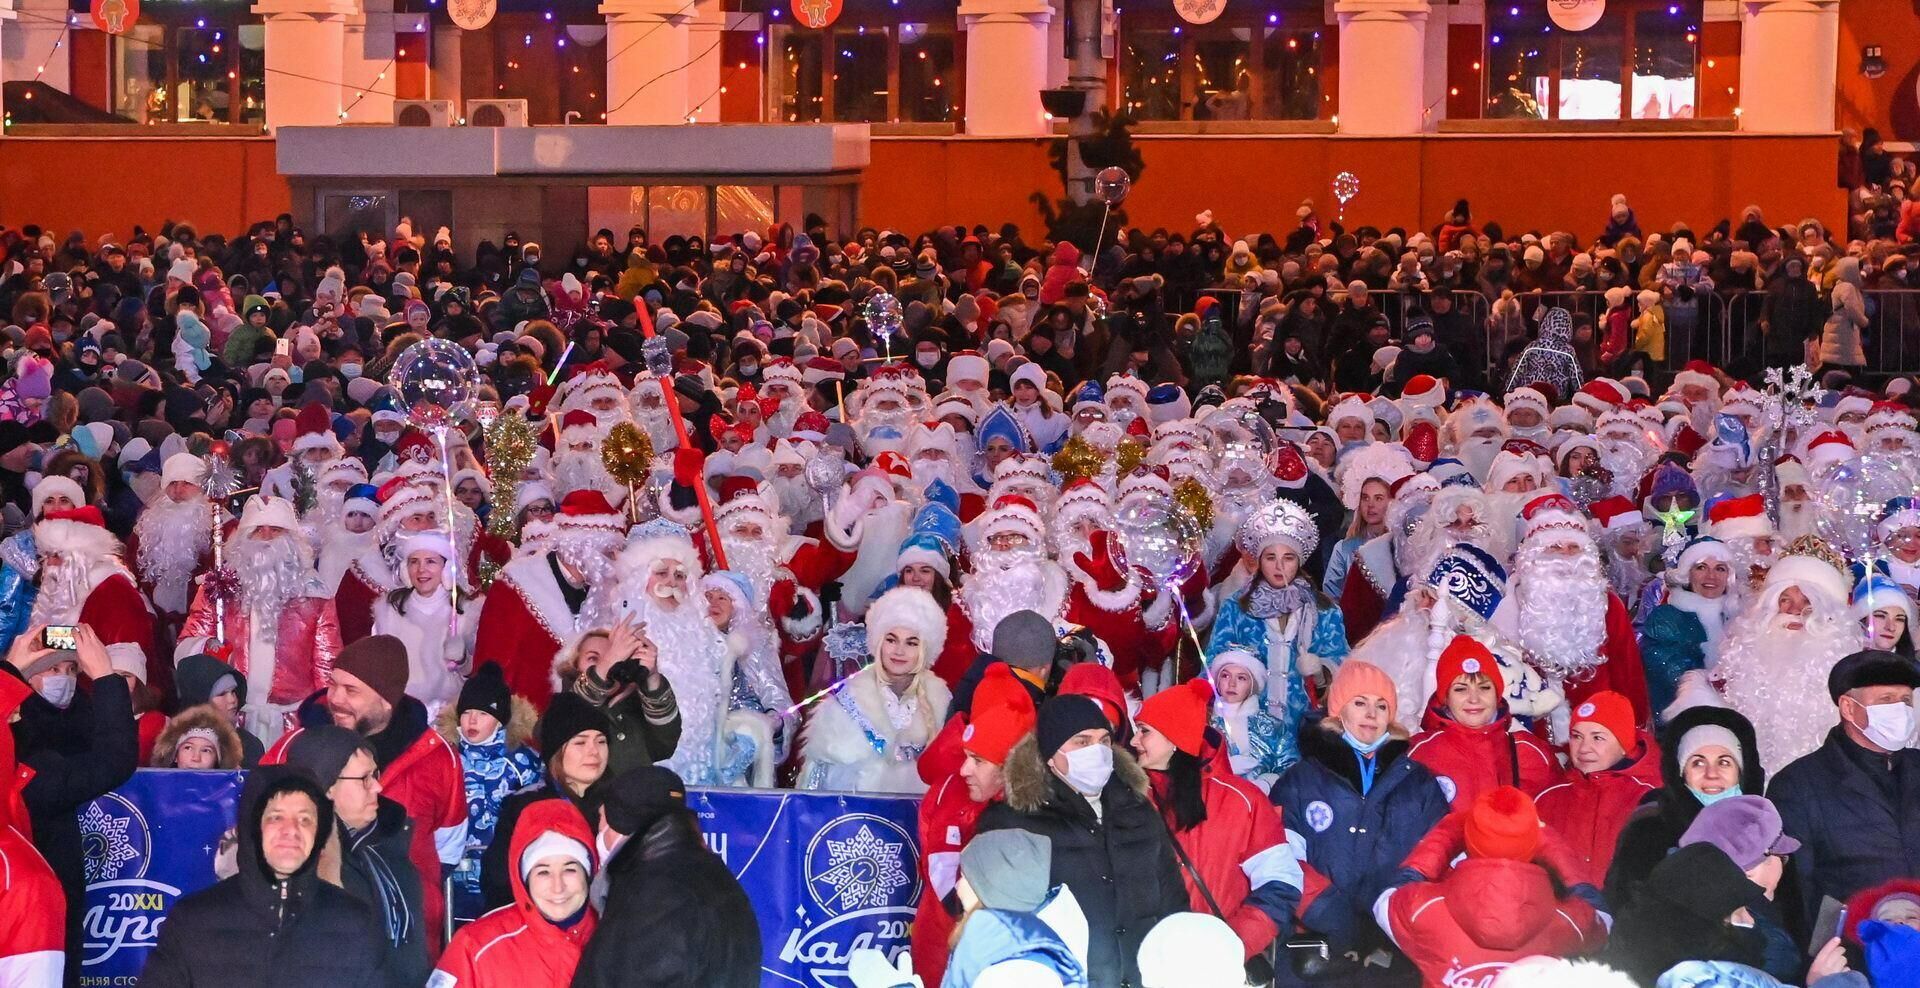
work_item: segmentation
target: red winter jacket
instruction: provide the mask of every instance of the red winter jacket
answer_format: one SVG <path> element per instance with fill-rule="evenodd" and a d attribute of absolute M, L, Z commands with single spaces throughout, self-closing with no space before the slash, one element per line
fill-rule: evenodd
<path fill-rule="evenodd" d="M 491 911 L 458 932 L 442 955 L 430 983 L 435 988 L 566 988 L 571 982 L 584 947 L 597 925 L 597 916 L 590 904 L 574 927 L 562 930 L 539 913 L 525 886 L 517 866 L 509 876 L 514 902 Z M 509 861 L 517 863 L 528 846 L 537 838 L 551 832 L 580 841 L 595 858 L 595 838 L 577 808 L 567 799 L 547 799 L 528 804 L 513 833 Z"/>
<path fill-rule="evenodd" d="M 923 798 L 918 813 L 918 829 L 922 852 L 921 871 L 926 883 L 919 900 L 911 930 L 911 951 L 914 969 L 927 984 L 940 985 L 950 953 L 948 942 L 956 921 L 943 902 L 958 878 L 960 850 L 973 838 L 979 816 L 989 804 L 973 801 L 964 780 L 955 772 L 930 788 Z"/>
<path fill-rule="evenodd" d="M 65 968 L 66 898 L 61 883 L 29 837 L 30 825 L 20 793 L 35 773 L 17 763 L 11 729 L 0 729 L 0 901 L 5 907 L 7 920 L 0 924 L 0 985 L 60 985 Z M 23 679 L 0 674 L 0 724 L 4 724 L 32 692 Z"/>
<path fill-rule="evenodd" d="M 1443 698 L 1436 692 L 1422 722 L 1425 729 L 1412 739 L 1408 754 L 1431 771 L 1455 809 L 1467 807 L 1480 794 L 1502 785 L 1514 785 L 1532 797 L 1554 783 L 1561 776 L 1558 762 L 1546 745 L 1531 733 L 1511 731 L 1511 718 L 1504 711 L 1495 721 L 1481 728 L 1469 728 L 1453 720 L 1445 711 Z"/>
<path fill-rule="evenodd" d="M 1306 879 L 1298 852 L 1305 846 L 1290 844 L 1280 815 L 1258 787 L 1234 774 L 1216 736 L 1209 730 L 1207 747 L 1203 747 L 1201 783 L 1207 816 L 1200 824 L 1175 836 L 1212 896 L 1212 905 L 1196 883 L 1194 874 L 1183 864 L 1182 871 L 1192 911 L 1211 915 L 1215 903 L 1228 924 L 1241 938 L 1248 958 L 1264 949 L 1283 931 L 1273 915 L 1293 915 Z M 1165 772 L 1149 771 L 1154 801 L 1172 826 L 1168 803 L 1169 778 Z"/>
<path fill-rule="evenodd" d="M 1455 988 L 1488 984 L 1513 961 L 1535 955 L 1575 957 L 1593 953 L 1605 944 L 1606 930 L 1592 907 L 1578 898 L 1557 896 L 1555 884 L 1547 869 L 1532 863 L 1490 858 L 1471 858 L 1459 864 L 1441 881 L 1410 884 L 1392 892 L 1379 911 L 1388 933 L 1420 970 L 1427 988 Z"/>
<path fill-rule="evenodd" d="M 1561 782 L 1542 791 L 1535 801 L 1540 818 L 1569 844 L 1584 866 L 1583 873 L 1568 876 L 1572 882 L 1602 887 L 1621 833 L 1630 815 L 1643 799 L 1658 792 L 1662 784 L 1659 750 L 1652 736 L 1643 730 L 1637 732 L 1636 752 L 1623 766 L 1584 775 L 1569 765 Z"/>

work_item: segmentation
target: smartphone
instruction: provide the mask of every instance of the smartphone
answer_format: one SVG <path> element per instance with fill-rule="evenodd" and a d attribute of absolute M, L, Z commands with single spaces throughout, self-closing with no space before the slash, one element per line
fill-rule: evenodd
<path fill-rule="evenodd" d="M 290 339 L 282 338 L 275 341 L 275 352 L 276 356 L 285 357 L 290 355 Z"/>
<path fill-rule="evenodd" d="M 77 648 L 77 638 L 75 626 L 48 625 L 43 632 L 43 644 L 45 648 L 63 650 L 73 650 Z"/>

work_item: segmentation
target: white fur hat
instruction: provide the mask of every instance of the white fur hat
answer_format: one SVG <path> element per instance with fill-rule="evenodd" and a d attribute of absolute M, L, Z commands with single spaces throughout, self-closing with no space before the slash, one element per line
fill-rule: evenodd
<path fill-rule="evenodd" d="M 1814 589 L 1826 596 L 1829 607 L 1846 607 L 1850 601 L 1850 589 L 1845 575 L 1824 560 L 1808 555 L 1791 554 L 1780 558 L 1769 568 L 1761 593 L 1773 593 L 1788 585 L 1798 586 L 1804 591 Z"/>
<path fill-rule="evenodd" d="M 35 518 L 40 517 L 45 501 L 51 496 L 57 495 L 66 497 L 75 507 L 86 505 L 88 500 L 80 485 L 69 477 L 58 475 L 45 475 L 31 489 L 30 501 L 31 515 Z"/>
<path fill-rule="evenodd" d="M 297 514 L 291 502 L 286 499 L 270 495 L 254 495 L 246 503 L 234 534 L 238 538 L 258 527 L 269 526 L 292 530 L 298 527 Z"/>
<path fill-rule="evenodd" d="M 185 482 L 199 485 L 204 481 L 206 474 L 206 463 L 200 458 L 190 453 L 180 452 L 167 457 L 162 463 L 161 478 L 162 486 L 177 482 Z"/>
<path fill-rule="evenodd" d="M 121 550 L 120 542 L 106 529 L 100 525 L 78 518 L 56 518 L 37 521 L 32 528 L 36 550 L 43 556 L 72 554 L 97 559 L 118 555 Z"/>
<path fill-rule="evenodd" d="M 697 582 L 703 575 L 704 571 L 698 551 L 689 538 L 684 535 L 650 535 L 633 542 L 621 551 L 618 557 L 617 568 L 622 573 L 644 575 L 650 570 L 654 562 L 663 558 L 677 560 L 685 566 L 689 583 Z"/>
<path fill-rule="evenodd" d="M 1044 390 L 1046 386 L 1045 371 L 1037 364 L 1029 362 L 1017 369 L 1010 375 L 1009 386 L 1014 386 L 1024 382 L 1033 385 L 1036 389 Z"/>
<path fill-rule="evenodd" d="M 868 607 L 865 615 L 868 654 L 877 658 L 886 632 L 895 628 L 908 628 L 921 639 L 922 670 L 944 646 L 947 633 L 946 613 L 928 591 L 913 587 L 897 586 L 883 594 Z"/>
<path fill-rule="evenodd" d="M 946 379 L 950 388 L 955 381 L 975 381 L 984 386 L 988 380 L 989 368 L 987 360 L 978 354 L 962 352 L 949 358 Z"/>
<path fill-rule="evenodd" d="M 1503 400 L 1503 404 L 1509 416 L 1518 407 L 1526 407 L 1534 409 L 1544 419 L 1550 414 L 1551 409 L 1544 395 L 1538 390 L 1529 386 L 1515 389 L 1506 393 Z"/>

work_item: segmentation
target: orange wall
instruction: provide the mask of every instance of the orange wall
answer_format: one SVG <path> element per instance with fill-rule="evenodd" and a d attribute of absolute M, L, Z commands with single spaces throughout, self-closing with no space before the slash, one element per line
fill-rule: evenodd
<path fill-rule="evenodd" d="M 1773 224 L 1793 223 L 1811 214 L 1833 225 L 1842 219 L 1844 196 L 1821 180 L 1833 174 L 1835 143 L 1831 137 L 1748 137 L 1726 133 L 1646 136 L 1441 136 L 1377 139 L 1314 136 L 1212 137 L 1136 137 L 1147 167 L 1126 204 L 1129 225 L 1190 230 L 1196 213 L 1208 208 L 1228 231 L 1288 230 L 1302 198 L 1313 198 L 1324 221 L 1338 212 L 1329 188 L 1333 174 L 1351 170 L 1361 181 L 1361 193 L 1347 205 L 1346 223 L 1429 228 L 1462 196 L 1470 200 L 1476 220 L 1498 219 L 1507 230 L 1566 229 L 1585 237 L 1599 233 L 1611 194 L 1626 193 L 1644 230 L 1666 229 L 1678 220 L 1704 228 L 1755 203 Z M 952 222 L 1015 222 L 1038 230 L 1041 216 L 1028 197 L 1038 190 L 1055 199 L 1061 191 L 1043 140 L 876 138 L 859 210 L 864 225 L 917 231 Z"/>
<path fill-rule="evenodd" d="M 1840 5 L 1840 38 L 1838 55 L 1836 125 L 1857 130 L 1876 126 L 1888 140 L 1920 141 L 1920 53 L 1920 0 L 1848 0 Z M 1879 45 L 1888 70 L 1877 80 L 1868 80 L 1859 71 L 1864 46 Z"/>
<path fill-rule="evenodd" d="M 166 219 L 191 221 L 202 231 L 242 232 L 251 221 L 270 218 L 290 208 L 290 187 L 276 172 L 274 142 L 266 138 L 36 138 L 0 136 L 0 221 L 12 226 L 34 222 L 54 231 L 83 230 L 91 239 L 108 232 L 125 239 L 136 222 L 152 232 Z"/>

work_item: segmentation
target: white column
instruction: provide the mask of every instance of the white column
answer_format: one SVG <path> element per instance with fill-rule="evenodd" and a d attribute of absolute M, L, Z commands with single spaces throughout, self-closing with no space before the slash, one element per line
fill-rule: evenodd
<path fill-rule="evenodd" d="M 691 39 L 695 5 L 684 0 L 605 0 L 598 9 L 607 20 L 608 125 L 678 124 L 687 122 L 690 106 Z"/>
<path fill-rule="evenodd" d="M 59 0 L 0 0 L 0 38 L 0 79 L 7 81 L 30 81 L 38 77 L 40 81 L 64 92 L 70 90 L 70 45 L 63 35 L 70 17 L 91 24 L 86 13 L 71 13 L 66 3 Z"/>
<path fill-rule="evenodd" d="M 393 120 L 396 58 L 394 0 L 364 0 L 361 14 L 347 18 L 344 25 L 343 80 L 349 88 L 343 99 L 342 109 L 350 113 L 345 123 L 391 124 Z"/>
<path fill-rule="evenodd" d="M 1410 135 L 1422 132 L 1425 85 L 1427 0 L 1337 0 L 1334 7 L 1339 29 L 1338 131 L 1344 134 L 1379 135 Z"/>
<path fill-rule="evenodd" d="M 1771 133 L 1816 133 L 1833 131 L 1839 35 L 1839 0 L 1748 0 L 1742 4 L 1742 48 L 1740 64 L 1740 126 L 1743 131 Z"/>
<path fill-rule="evenodd" d="M 966 31 L 965 133 L 984 136 L 1037 136 L 1051 132 L 1040 98 L 1040 91 L 1049 85 L 1049 41 L 1052 10 L 1047 0 L 963 0 L 956 13 Z"/>
<path fill-rule="evenodd" d="M 347 20 L 361 13 L 354 0 L 259 0 L 251 10 L 263 17 L 265 30 L 266 86 L 266 125 L 269 132 L 282 126 L 321 126 L 341 123 L 340 115 L 354 96 L 345 86 L 345 32 Z"/>

